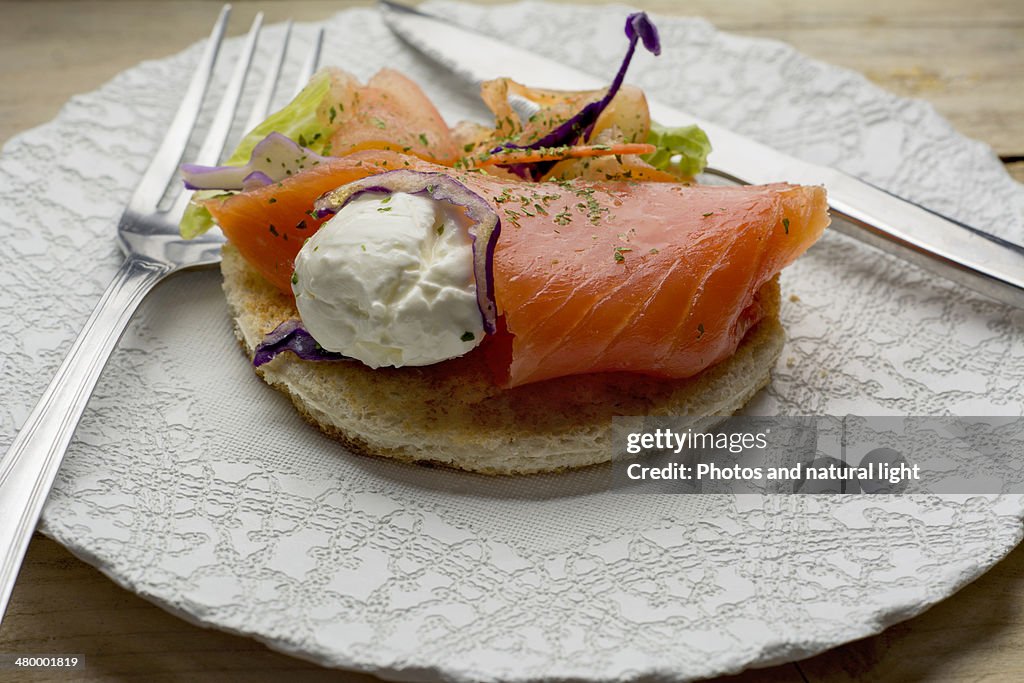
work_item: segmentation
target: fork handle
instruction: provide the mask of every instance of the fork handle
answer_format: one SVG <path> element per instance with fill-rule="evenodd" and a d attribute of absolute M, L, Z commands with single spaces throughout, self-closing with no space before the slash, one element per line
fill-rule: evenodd
<path fill-rule="evenodd" d="M 146 294 L 173 269 L 170 265 L 133 255 L 126 260 L 102 296 L 47 389 L 32 411 L 7 452 L 0 460 L 0 622 L 3 617 L 27 547 L 68 445 L 101 372 L 133 314 Z"/>

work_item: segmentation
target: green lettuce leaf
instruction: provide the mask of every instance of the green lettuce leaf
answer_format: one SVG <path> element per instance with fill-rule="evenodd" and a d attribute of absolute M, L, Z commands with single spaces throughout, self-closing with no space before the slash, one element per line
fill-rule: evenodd
<path fill-rule="evenodd" d="M 654 153 L 640 157 L 657 169 L 666 171 L 685 179 L 692 178 L 705 169 L 708 155 L 712 149 L 709 139 L 703 130 L 695 125 L 672 128 L 664 127 L 653 122 L 647 141 L 658 148 Z"/>
<path fill-rule="evenodd" d="M 196 200 L 208 198 L 217 194 L 226 194 L 222 192 L 204 190 L 198 190 L 193 193 L 192 201 L 187 205 L 179 225 L 179 232 L 184 239 L 192 239 L 205 233 L 216 225 L 210 212 L 202 205 L 195 203 Z"/>
<path fill-rule="evenodd" d="M 332 132 L 331 126 L 320 121 L 317 116 L 318 108 L 330 90 L 331 80 L 329 71 L 324 70 L 316 73 L 298 95 L 282 109 L 272 114 L 244 137 L 232 154 L 223 164 L 228 165 L 244 165 L 249 161 L 253 148 L 270 133 L 278 132 L 319 154 L 325 154 Z"/>

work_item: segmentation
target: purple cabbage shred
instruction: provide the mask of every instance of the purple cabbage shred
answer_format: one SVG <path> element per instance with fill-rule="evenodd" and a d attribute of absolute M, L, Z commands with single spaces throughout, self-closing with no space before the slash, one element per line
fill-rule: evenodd
<path fill-rule="evenodd" d="M 620 89 L 636 49 L 637 43 L 641 42 L 648 51 L 657 56 L 661 51 L 660 38 L 656 27 L 645 12 L 638 12 L 628 15 L 625 26 L 625 33 L 629 41 L 629 47 L 616 75 L 605 96 L 599 100 L 589 103 L 575 115 L 566 121 L 542 138 L 528 145 L 519 145 L 512 143 L 506 143 L 491 150 L 492 155 L 504 149 L 538 149 L 544 147 L 558 147 L 574 145 L 589 138 L 599 117 L 608 106 Z M 541 162 L 533 164 L 517 164 L 501 165 L 521 177 L 536 180 L 543 176 L 555 162 Z"/>
<path fill-rule="evenodd" d="M 303 360 L 320 361 L 349 360 L 345 355 L 323 349 L 303 326 L 301 321 L 292 319 L 282 323 L 265 337 L 260 344 L 256 347 L 252 363 L 254 367 L 258 367 L 270 361 L 278 355 L 289 350 Z"/>

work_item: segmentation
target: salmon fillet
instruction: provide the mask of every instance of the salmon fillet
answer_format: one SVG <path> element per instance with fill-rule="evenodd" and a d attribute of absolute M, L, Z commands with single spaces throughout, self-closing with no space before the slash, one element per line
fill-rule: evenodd
<path fill-rule="evenodd" d="M 262 275 L 288 295 L 294 258 L 303 243 L 322 223 L 308 213 L 318 195 L 352 181 L 387 170 L 407 169 L 449 175 L 482 197 L 498 215 L 502 225 L 493 256 L 494 296 L 499 316 L 497 333 L 488 337 L 486 352 L 499 385 L 513 387 L 556 377 L 601 372 L 632 372 L 671 378 L 688 378 L 732 355 L 748 330 L 765 315 L 758 295 L 764 285 L 811 246 L 829 223 L 825 189 L 785 184 L 739 187 L 692 186 L 676 183 L 597 182 L 580 180 L 533 183 L 456 170 L 392 152 L 370 150 L 334 160 L 272 186 L 206 202 L 228 238 Z"/>
<path fill-rule="evenodd" d="M 678 378 L 691 376 L 733 354 L 745 334 L 763 315 L 756 295 L 763 285 L 815 243 L 829 222 L 825 189 L 785 184 L 738 187 L 689 186 L 680 184 L 608 182 L 504 183 L 466 173 L 461 179 L 489 200 L 503 221 L 494 257 L 494 292 L 504 329 L 488 343 L 501 384 L 516 386 L 555 377 L 596 372 L 623 371 Z"/>

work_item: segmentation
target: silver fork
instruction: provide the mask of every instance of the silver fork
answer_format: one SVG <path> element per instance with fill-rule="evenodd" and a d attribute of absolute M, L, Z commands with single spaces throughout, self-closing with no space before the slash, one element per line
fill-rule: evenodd
<path fill-rule="evenodd" d="M 58 371 L 0 462 L 0 621 L 5 612 L 25 551 L 68 445 L 101 372 L 136 309 L 148 292 L 173 272 L 219 263 L 223 238 L 219 231 L 187 242 L 178 236 L 178 224 L 189 197 L 184 191 L 167 211 L 158 208 L 169 186 L 175 182 L 177 169 L 194 128 L 212 75 L 231 8 L 225 4 L 214 27 L 191 82 L 163 142 L 143 176 L 119 222 L 116 240 L 127 258 L 101 298 Z M 216 164 L 223 151 L 236 112 L 262 24 L 262 13 L 256 16 L 196 162 L 205 165 Z M 266 116 L 279 77 L 292 27 L 289 21 L 282 44 L 269 68 L 246 130 Z M 316 67 L 322 35 L 321 30 L 299 76 L 299 87 L 308 81 Z"/>

